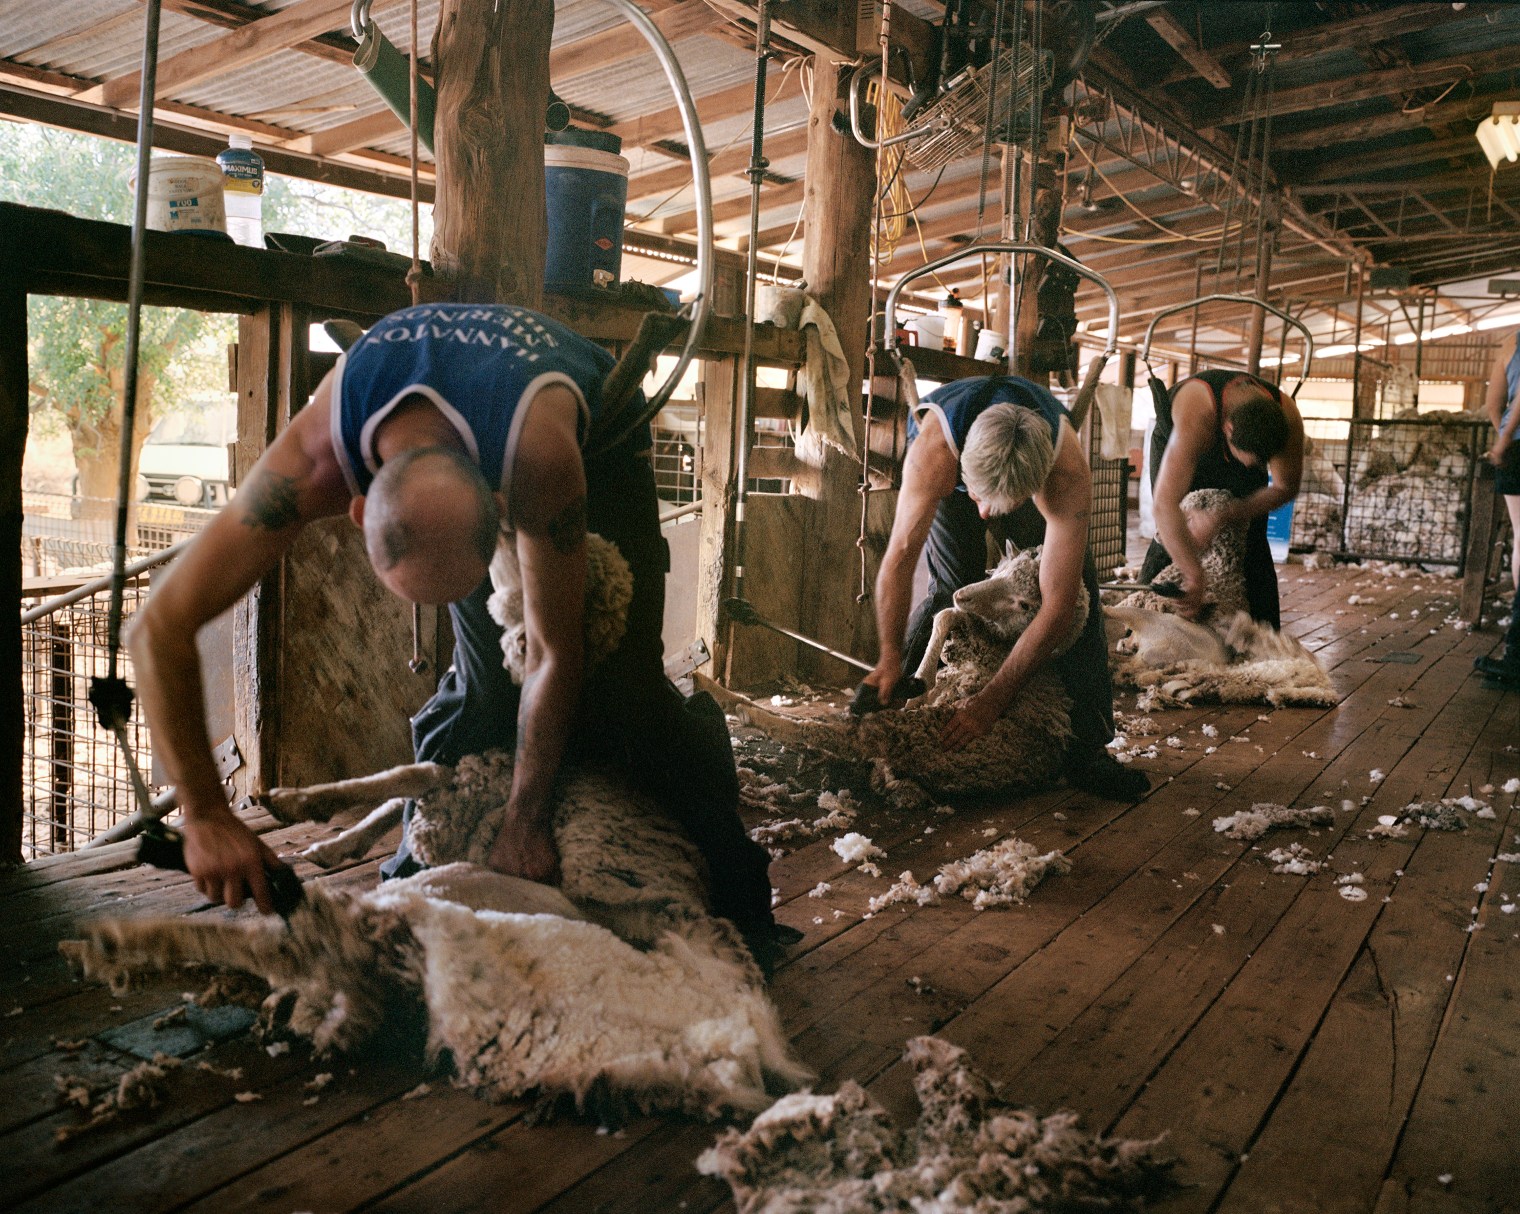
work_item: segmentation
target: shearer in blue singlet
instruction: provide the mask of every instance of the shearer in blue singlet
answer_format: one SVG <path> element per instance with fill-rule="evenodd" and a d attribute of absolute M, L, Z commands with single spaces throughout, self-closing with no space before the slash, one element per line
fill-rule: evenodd
<path fill-rule="evenodd" d="M 346 512 L 363 530 L 369 558 L 381 583 L 412 602 L 449 603 L 456 641 L 452 667 L 412 724 L 417 758 L 450 763 L 490 747 L 518 747 L 513 784 L 490 862 L 500 872 L 551 881 L 557 871 L 549 797 L 564 754 L 616 764 L 678 816 L 709 862 L 715 911 L 735 921 L 753 942 L 774 935 L 766 852 L 748 838 L 738 814 L 737 778 L 724 715 L 706 694 L 684 699 L 663 674 L 661 632 L 667 551 L 660 536 L 647 426 L 604 454 L 586 458 L 582 446 L 602 407 L 601 386 L 614 362 L 607 352 L 551 319 L 517 306 L 438 304 L 406 308 L 379 321 L 347 353 L 255 465 L 238 494 L 173 566 L 133 625 L 131 641 L 144 708 L 185 814 L 186 862 L 201 892 L 236 907 L 247 895 L 270 910 L 266 868 L 279 862 L 228 807 L 205 734 L 195 633 L 272 570 L 309 521 Z M 618 649 L 589 673 L 582 670 L 585 534 L 591 529 L 617 545 L 632 567 L 635 585 L 626 634 Z M 503 669 L 499 627 L 487 615 L 488 566 L 499 538 L 517 547 L 529 644 L 522 688 Z"/>
<path fill-rule="evenodd" d="M 1092 481 L 1087 461 L 1063 407 L 1045 388 L 1019 376 L 996 376 L 956 380 L 927 395 L 910 423 L 910 440 L 892 530 L 875 585 L 880 656 L 868 678 L 882 704 L 891 704 L 897 683 L 915 671 L 929 643 L 935 613 L 951 605 L 955 591 L 985 577 L 987 534 L 1025 548 L 1042 544 L 1040 609 L 991 681 L 959 705 L 941 739 L 948 749 L 958 749 L 990 728 L 1036 669 L 1050 658 L 1068 632 L 1081 584 L 1085 583 L 1093 606 L 1078 642 L 1053 661 L 1073 701 L 1073 740 L 1064 771 L 1069 784 L 1111 799 L 1138 800 L 1150 788 L 1146 775 L 1119 763 L 1106 748 L 1113 735 L 1112 688 L 1095 567 L 1086 546 Z M 929 594 L 909 613 L 915 566 L 927 545 Z"/>

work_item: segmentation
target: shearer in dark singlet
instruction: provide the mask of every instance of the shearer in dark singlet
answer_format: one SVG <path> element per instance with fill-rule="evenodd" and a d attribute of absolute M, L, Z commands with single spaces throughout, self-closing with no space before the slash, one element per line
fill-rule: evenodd
<path fill-rule="evenodd" d="M 1215 518 L 1213 528 L 1224 522 L 1247 522 L 1245 577 L 1249 613 L 1255 619 L 1280 627 L 1279 593 L 1275 569 L 1267 539 L 1266 515 L 1298 494 L 1303 464 L 1304 436 L 1302 419 L 1292 398 L 1255 376 L 1227 370 L 1206 370 L 1181 382 L 1158 407 L 1150 454 L 1155 519 L 1158 533 L 1142 565 L 1141 580 L 1147 583 L 1173 562 L 1182 572 L 1184 614 L 1197 615 L 1208 588 L 1200 560 L 1215 531 L 1200 520 L 1191 529 L 1181 509 L 1182 498 L 1196 489 L 1226 489 L 1234 498 L 1228 518 Z"/>

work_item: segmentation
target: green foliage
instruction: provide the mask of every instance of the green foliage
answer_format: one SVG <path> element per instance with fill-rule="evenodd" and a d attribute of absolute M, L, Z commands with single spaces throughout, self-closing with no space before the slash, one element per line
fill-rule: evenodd
<path fill-rule="evenodd" d="M 67 428 L 81 459 L 107 454 L 96 449 L 102 422 L 119 411 L 127 310 L 119 303 L 38 296 L 29 299 L 28 318 L 34 428 L 43 434 Z M 131 181 L 136 159 L 134 146 L 41 126 L 0 122 L 0 200 L 61 210 L 90 219 L 130 224 L 133 201 Z M 192 396 L 225 389 L 225 346 L 236 338 L 235 317 L 176 309 L 144 308 L 141 316 L 138 443 L 157 416 L 187 406 Z M 359 234 L 383 240 L 390 249 L 408 255 L 412 249 L 410 203 L 271 174 L 267 176 L 262 216 L 265 230 L 296 233 L 328 240 Z M 432 230 L 430 207 L 421 211 L 421 250 L 426 258 Z"/>

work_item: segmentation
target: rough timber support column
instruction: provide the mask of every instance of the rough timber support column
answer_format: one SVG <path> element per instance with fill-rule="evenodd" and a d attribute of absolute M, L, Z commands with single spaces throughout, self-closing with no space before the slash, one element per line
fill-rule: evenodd
<path fill-rule="evenodd" d="M 1066 154 L 1065 119 L 1057 115 L 1046 123 L 1039 157 L 1031 163 L 1026 159 L 1025 170 L 1033 174 L 1033 209 L 1032 240 L 1046 247 L 1054 248 L 1059 238 Z M 1014 373 L 1028 377 L 1031 373 L 1033 346 L 1039 322 L 1038 305 L 1038 289 L 1047 263 L 1041 258 L 1027 257 L 1023 259 L 1023 281 L 1017 285 L 1017 365 L 1010 368 Z M 1034 377 L 1042 382 L 1048 377 Z"/>
<path fill-rule="evenodd" d="M 0 865 L 21 862 L 22 821 L 23 717 L 21 634 L 18 606 L 21 592 L 22 466 L 29 424 L 26 291 L 19 274 L 0 286 L 0 531 L 3 535 L 4 566 L 0 571 L 0 603 L 8 604 L 0 642 L 0 720 L 5 723 L 0 738 Z M 3 264 L 17 266 L 19 251 L 0 235 Z"/>
<path fill-rule="evenodd" d="M 848 390 L 855 406 L 864 374 L 864 352 L 871 309 L 871 225 L 876 186 L 874 153 L 834 130 L 832 119 L 846 79 L 838 65 L 817 56 L 810 116 L 803 221 L 805 233 L 803 272 L 808 288 L 833 320 L 848 363 Z M 793 489 L 811 499 L 808 533 L 797 537 L 802 583 L 800 631 L 846 652 L 874 648 L 870 607 L 854 601 L 859 588 L 860 461 L 818 444 L 814 449 L 799 448 L 801 464 Z M 833 677 L 855 681 L 858 673 L 825 656 L 804 651 L 803 664 Z M 864 440 L 857 426 L 857 446 Z"/>
<path fill-rule="evenodd" d="M 544 115 L 549 91 L 549 60 L 554 14 L 553 0 L 443 0 L 434 46 L 438 75 L 436 150 L 438 182 L 434 207 L 435 227 L 431 258 L 436 271 L 447 281 L 446 298 L 471 302 L 502 301 L 538 308 L 542 297 L 546 236 L 546 216 L 542 144 Z"/>

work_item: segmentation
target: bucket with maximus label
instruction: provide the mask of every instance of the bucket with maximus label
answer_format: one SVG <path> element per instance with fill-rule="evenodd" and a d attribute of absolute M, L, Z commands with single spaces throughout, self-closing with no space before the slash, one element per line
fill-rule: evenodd
<path fill-rule="evenodd" d="M 615 135 L 573 129 L 551 135 L 545 147 L 545 180 L 548 228 L 544 287 L 554 291 L 569 291 L 611 285 L 619 280 L 629 161 L 617 153 L 620 143 Z"/>
<path fill-rule="evenodd" d="M 154 155 L 149 167 L 146 225 L 149 229 L 163 231 L 207 230 L 226 232 L 226 219 L 221 168 L 215 160 L 207 157 Z M 136 187 L 135 172 L 132 177 L 132 187 Z"/>

